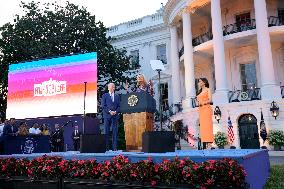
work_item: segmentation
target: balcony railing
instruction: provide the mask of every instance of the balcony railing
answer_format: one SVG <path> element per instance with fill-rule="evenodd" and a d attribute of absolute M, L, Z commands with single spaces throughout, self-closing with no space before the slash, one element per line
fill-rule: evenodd
<path fill-rule="evenodd" d="M 251 19 L 244 22 L 231 24 L 230 24 L 226 26 L 223 27 L 223 34 L 224 36 L 240 32 L 251 30 L 256 28 L 256 26 L 255 19 Z"/>
<path fill-rule="evenodd" d="M 182 104 L 180 103 L 178 104 L 172 104 L 166 111 L 167 113 L 170 117 L 177 114 L 177 113 L 182 112 L 183 108 L 182 109 Z"/>
<path fill-rule="evenodd" d="M 194 108 L 199 107 L 198 100 L 197 102 L 197 97 L 193 97 L 195 98 L 191 98 L 192 108 Z M 213 105 L 213 102 L 211 102 L 210 105 Z"/>
<path fill-rule="evenodd" d="M 268 26 L 271 27 L 276 26 L 280 26 L 284 25 L 284 17 L 278 17 L 270 16 L 268 19 Z"/>
<path fill-rule="evenodd" d="M 255 19 L 249 19 L 249 20 L 239 23 L 230 24 L 226 26 L 223 27 L 223 34 L 224 36 L 232 34 L 250 30 L 256 29 L 256 24 Z M 195 38 L 193 38 L 192 43 L 192 44 L 194 47 L 211 40 L 213 39 L 213 35 L 212 32 L 208 31 L 208 32 L 201 35 Z M 268 18 L 268 26 L 270 27 L 275 26 L 279 26 L 284 25 L 284 17 L 277 17 L 271 16 L 269 17 Z M 183 46 L 179 52 L 179 57 L 181 57 L 184 53 L 184 48 Z"/>
<path fill-rule="evenodd" d="M 251 101 L 256 100 L 261 100 L 261 95 L 260 88 L 254 88 L 256 89 L 251 89 L 244 91 L 241 90 L 229 91 L 229 100 L 230 104 L 232 102 Z"/>
<path fill-rule="evenodd" d="M 241 90 L 229 91 L 228 95 L 229 97 L 229 103 L 236 102 L 246 101 L 261 100 L 261 95 L 260 88 L 253 88 L 255 89 L 251 89 L 244 91 Z M 195 98 L 191 98 L 191 103 L 193 108 L 199 107 L 198 102 L 196 96 Z M 284 98 L 284 86 L 282 86 L 281 89 L 282 98 Z M 212 103 L 211 105 L 213 105 Z"/>
<path fill-rule="evenodd" d="M 192 44 L 193 46 L 197 46 L 201 44 L 211 40 L 213 39 L 213 35 L 212 32 L 208 32 L 206 33 L 201 35 L 197 37 L 192 40 Z"/>
<path fill-rule="evenodd" d="M 284 97 L 284 86 L 281 86 L 281 95 L 283 99 Z"/>
<path fill-rule="evenodd" d="M 197 102 L 197 97 L 193 98 L 191 98 L 192 108 L 194 108 L 199 107 L 198 100 Z"/>
<path fill-rule="evenodd" d="M 182 109 L 182 104 L 180 103 L 176 104 L 173 104 L 170 106 L 165 107 L 167 108 L 162 109 L 162 121 L 165 122 L 168 120 L 170 120 L 171 117 L 181 112 L 182 112 L 183 108 Z M 156 122 L 160 120 L 159 113 L 157 110 L 155 113 L 155 120 Z"/>

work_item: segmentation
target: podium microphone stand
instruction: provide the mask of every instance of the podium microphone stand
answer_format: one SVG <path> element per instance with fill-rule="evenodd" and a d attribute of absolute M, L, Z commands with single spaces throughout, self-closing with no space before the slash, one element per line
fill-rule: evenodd
<path fill-rule="evenodd" d="M 85 120 L 86 114 L 86 110 L 85 112 L 86 104 L 86 94 L 87 82 L 84 82 L 84 106 L 83 121 L 83 133 L 81 134 L 85 134 L 85 130 L 86 118 Z"/>
<path fill-rule="evenodd" d="M 159 88 L 158 86 L 159 90 L 158 88 L 159 92 L 159 111 L 160 123 L 160 127 L 161 131 L 163 130 L 162 127 L 162 101 L 161 90 L 160 75 L 160 74 L 162 70 L 160 69 L 155 70 L 158 72 L 158 84 Z"/>
<path fill-rule="evenodd" d="M 159 110 L 160 126 L 160 130 L 163 131 L 162 126 L 162 104 L 161 83 L 160 78 L 161 80 L 161 71 L 165 70 L 165 69 L 164 65 L 161 60 L 152 60 L 151 59 L 150 64 L 153 70 L 158 72 L 158 82 L 159 98 Z"/>

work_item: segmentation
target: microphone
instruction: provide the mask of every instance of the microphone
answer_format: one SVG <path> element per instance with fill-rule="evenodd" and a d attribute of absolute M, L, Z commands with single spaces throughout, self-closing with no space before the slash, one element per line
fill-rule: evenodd
<path fill-rule="evenodd" d="M 64 127 L 68 125 L 68 123 L 72 122 L 72 120 L 70 120 L 66 122 L 62 127 Z"/>

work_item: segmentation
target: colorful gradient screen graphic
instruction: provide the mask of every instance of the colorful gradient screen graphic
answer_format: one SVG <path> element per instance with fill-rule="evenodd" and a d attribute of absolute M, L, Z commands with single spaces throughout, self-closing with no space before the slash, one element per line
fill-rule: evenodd
<path fill-rule="evenodd" d="M 86 96 L 85 100 L 86 108 L 85 107 L 86 113 L 97 113 L 97 53 L 89 53 L 62 57 L 15 64 L 9 65 L 8 84 L 7 117 L 10 118 L 12 117 L 18 119 L 43 117 L 67 115 L 82 114 L 84 113 L 84 103 L 85 83 L 86 81 Z"/>

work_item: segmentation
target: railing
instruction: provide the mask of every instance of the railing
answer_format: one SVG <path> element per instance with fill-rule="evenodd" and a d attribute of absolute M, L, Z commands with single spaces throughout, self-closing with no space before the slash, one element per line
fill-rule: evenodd
<path fill-rule="evenodd" d="M 114 27 L 110 27 L 108 30 L 108 32 L 111 32 L 109 33 L 114 32 L 118 31 L 118 26 L 112 26 Z"/>
<path fill-rule="evenodd" d="M 128 27 L 132 27 L 142 24 L 142 19 L 137 19 L 132 21 L 131 21 L 127 23 L 127 27 L 130 28 Z"/>
<path fill-rule="evenodd" d="M 254 89 L 250 89 L 246 91 L 238 90 L 233 91 L 229 91 L 229 100 L 230 104 L 232 102 L 251 101 L 256 100 L 261 100 L 261 95 L 260 88 L 256 88 Z"/>
<path fill-rule="evenodd" d="M 211 40 L 213 39 L 213 35 L 212 32 L 208 32 L 206 33 L 201 35 L 197 37 L 192 40 L 192 44 L 193 46 L 197 46 L 201 44 Z"/>
<path fill-rule="evenodd" d="M 284 97 L 284 86 L 281 86 L 281 95 L 283 99 Z"/>
<path fill-rule="evenodd" d="M 228 25 L 223 27 L 223 34 L 224 36 L 240 32 L 251 30 L 255 29 L 256 27 L 255 19 L 252 19 L 248 20 L 244 22 L 237 23 L 231 24 Z"/>
<path fill-rule="evenodd" d="M 164 111 L 166 115 L 170 117 L 177 114 L 177 113 L 182 112 L 183 108 L 182 109 L 182 104 L 180 103 L 178 104 L 172 104 L 168 109 Z"/>
<path fill-rule="evenodd" d="M 197 99 L 197 97 L 193 98 L 191 98 L 192 109 L 193 108 L 199 107 Z"/>
<path fill-rule="evenodd" d="M 224 36 L 232 34 L 250 30 L 256 29 L 256 24 L 255 19 L 249 19 L 249 20 L 242 22 L 231 24 L 224 26 L 223 27 L 223 34 Z M 192 43 L 192 44 L 194 47 L 211 40 L 213 39 L 213 35 L 212 32 L 208 31 L 208 32 L 201 35 L 195 38 L 193 38 Z M 284 25 L 284 17 L 279 17 L 271 16 L 269 17 L 268 18 L 268 25 L 269 27 L 276 26 L 280 26 Z M 183 46 L 179 52 L 179 57 L 181 57 L 184 53 L 184 48 Z"/>
<path fill-rule="evenodd" d="M 268 26 L 271 27 L 276 26 L 280 26 L 284 25 L 284 17 L 278 17 L 270 16 L 268 19 Z"/>
<path fill-rule="evenodd" d="M 163 121 L 168 119 L 172 116 L 178 114 L 176 113 L 182 112 L 183 108 L 182 109 L 182 104 L 180 103 L 178 104 L 173 104 L 169 106 L 164 106 L 166 107 L 162 108 L 162 119 Z M 157 121 L 161 120 L 159 118 L 159 112 L 157 111 L 155 112 L 156 116 L 155 114 L 155 120 Z"/>

